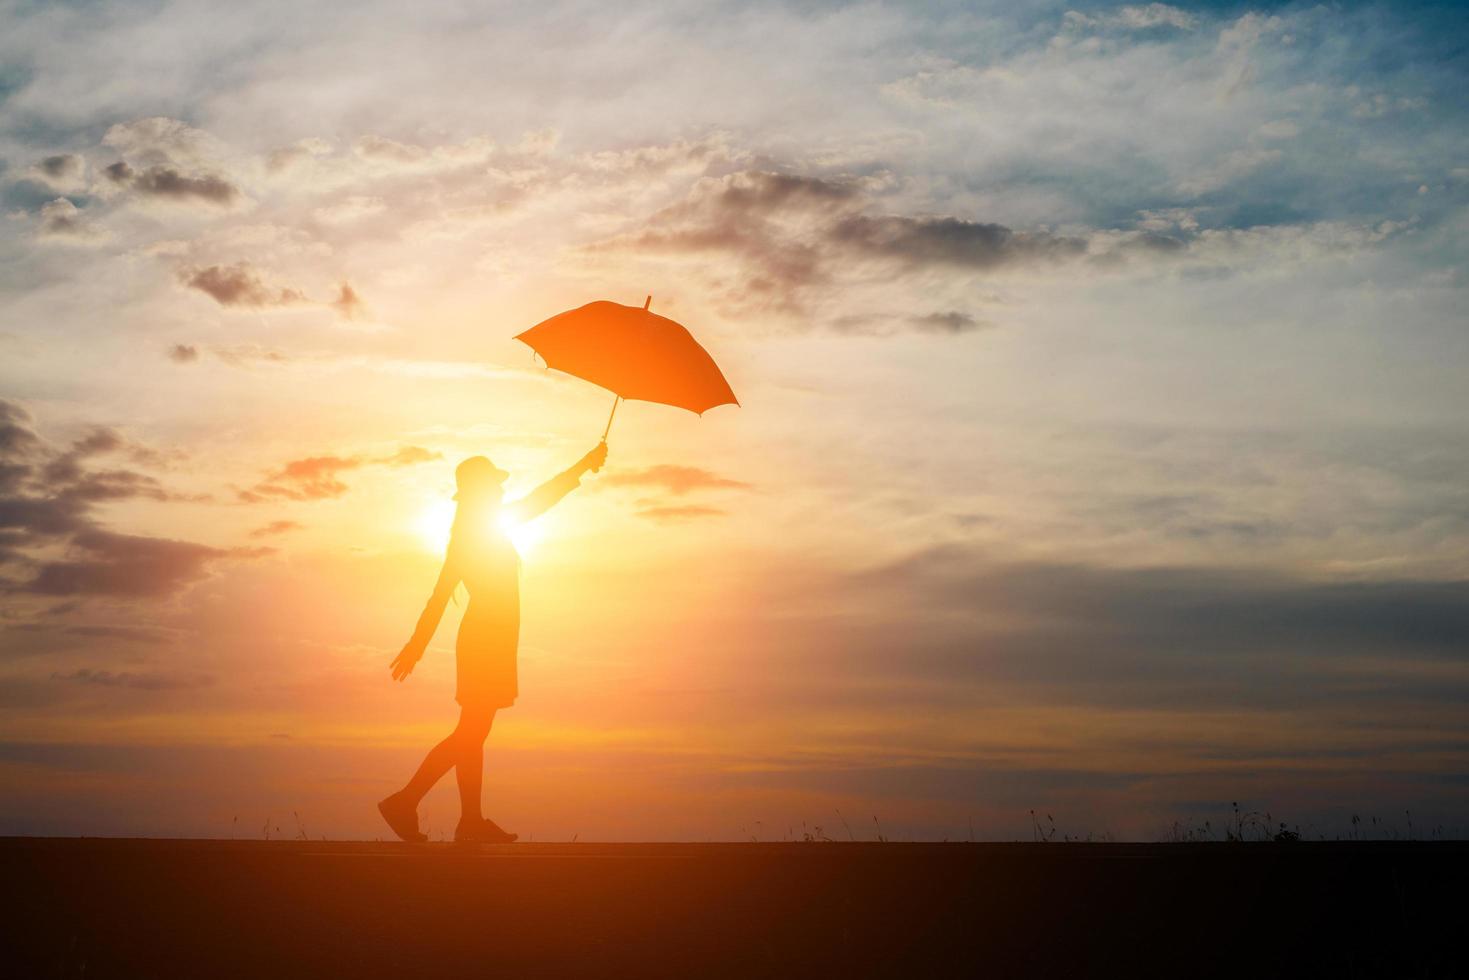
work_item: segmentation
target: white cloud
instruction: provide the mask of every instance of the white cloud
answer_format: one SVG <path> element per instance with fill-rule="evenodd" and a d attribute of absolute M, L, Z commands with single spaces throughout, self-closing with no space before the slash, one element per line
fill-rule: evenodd
<path fill-rule="evenodd" d="M 1197 23 L 1197 18 L 1182 9 L 1161 3 L 1151 3 L 1144 6 L 1124 6 L 1115 16 L 1118 23 L 1134 29 L 1144 29 L 1165 26 L 1177 28 L 1181 30 L 1191 30 Z"/>
<path fill-rule="evenodd" d="M 137 166 L 172 166 L 191 170 L 221 166 L 228 154 L 223 144 L 209 133 L 173 118 L 154 116 L 116 124 L 108 129 L 102 140 L 103 145 L 110 147 Z"/>
<path fill-rule="evenodd" d="M 1188 31 L 1197 26 L 1198 20 L 1195 16 L 1179 8 L 1164 3 L 1152 3 L 1145 5 L 1127 5 L 1112 13 L 1088 14 L 1073 10 L 1067 11 L 1063 16 L 1061 24 L 1063 31 L 1114 30 L 1139 31 L 1165 27 Z"/>

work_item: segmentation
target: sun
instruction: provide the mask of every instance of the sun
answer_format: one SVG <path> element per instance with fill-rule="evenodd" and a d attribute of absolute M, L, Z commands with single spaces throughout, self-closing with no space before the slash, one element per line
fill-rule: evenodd
<path fill-rule="evenodd" d="M 447 548 L 457 505 L 451 500 L 438 499 L 428 502 L 421 509 L 415 523 L 414 529 L 425 550 L 442 555 Z M 498 519 L 498 525 L 523 557 L 531 553 L 544 535 L 538 522 L 518 522 L 503 513 Z"/>
<path fill-rule="evenodd" d="M 444 554 L 448 544 L 456 506 L 452 500 L 438 499 L 426 503 L 421 509 L 415 522 L 414 529 L 426 550 L 440 554 Z"/>

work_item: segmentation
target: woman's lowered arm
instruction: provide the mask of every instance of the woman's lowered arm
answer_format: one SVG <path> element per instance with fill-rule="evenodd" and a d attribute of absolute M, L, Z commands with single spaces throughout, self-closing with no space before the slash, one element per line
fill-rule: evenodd
<path fill-rule="evenodd" d="M 395 680 L 400 681 L 407 677 L 424 654 L 428 644 L 437 628 L 451 596 L 461 577 L 456 558 L 456 550 L 452 540 L 444 563 L 432 593 L 420 617 L 410 639 L 390 665 Z"/>
<path fill-rule="evenodd" d="M 527 521 L 539 516 L 579 486 L 581 476 L 589 471 L 596 471 L 606 462 L 607 446 L 603 441 L 574 465 L 546 482 L 522 499 L 506 505 L 505 510 L 511 519 L 518 522 Z"/>

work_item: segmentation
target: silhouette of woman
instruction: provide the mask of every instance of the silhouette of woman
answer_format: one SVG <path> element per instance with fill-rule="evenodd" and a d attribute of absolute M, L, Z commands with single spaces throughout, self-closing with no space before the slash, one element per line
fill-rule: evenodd
<path fill-rule="evenodd" d="M 608 450 L 604 441 L 571 467 L 520 500 L 502 507 L 503 483 L 508 474 L 482 455 L 467 459 L 456 468 L 456 513 L 442 571 L 412 636 L 390 666 L 395 680 L 404 681 L 424 654 L 456 586 L 463 581 L 470 596 L 456 640 L 457 691 L 461 714 L 455 730 L 431 750 L 405 788 L 378 803 L 381 814 L 401 840 L 426 841 L 418 829 L 417 805 L 451 767 L 456 771 L 462 813 L 454 838 L 459 841 L 509 842 L 517 838 L 481 815 L 483 748 L 497 710 L 512 705 L 517 697 L 517 653 L 519 626 L 519 556 L 498 521 L 503 512 L 519 522 L 539 516 L 579 486 L 581 475 L 601 468 Z"/>

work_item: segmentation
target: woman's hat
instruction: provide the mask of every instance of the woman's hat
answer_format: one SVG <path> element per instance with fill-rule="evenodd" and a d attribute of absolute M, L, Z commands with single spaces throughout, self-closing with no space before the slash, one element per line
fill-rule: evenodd
<path fill-rule="evenodd" d="M 466 459 L 455 470 L 456 492 L 453 499 L 458 501 L 463 496 L 503 484 L 509 474 L 495 465 L 490 459 L 484 456 L 477 456 Z"/>

